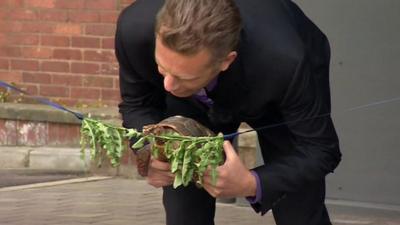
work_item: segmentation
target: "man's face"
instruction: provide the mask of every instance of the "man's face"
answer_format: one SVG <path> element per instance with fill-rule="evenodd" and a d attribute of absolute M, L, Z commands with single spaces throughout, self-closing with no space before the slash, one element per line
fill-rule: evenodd
<path fill-rule="evenodd" d="M 187 97 L 197 93 L 200 89 L 204 87 L 220 73 L 221 67 L 210 62 L 211 60 L 211 55 L 208 50 L 204 49 L 193 55 L 189 56 L 183 55 L 172 50 L 163 45 L 159 38 L 156 38 L 155 59 L 158 66 L 158 71 L 164 78 L 164 86 L 165 90 L 178 97 Z"/>

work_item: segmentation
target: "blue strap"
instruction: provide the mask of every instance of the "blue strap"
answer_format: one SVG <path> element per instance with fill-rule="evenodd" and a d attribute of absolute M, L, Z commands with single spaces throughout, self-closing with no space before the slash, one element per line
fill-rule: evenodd
<path fill-rule="evenodd" d="M 45 98 L 41 97 L 32 96 L 28 93 L 27 92 L 20 89 L 5 82 L 1 81 L 0 82 L 0 87 L 8 88 L 13 90 L 17 92 L 25 94 L 26 96 L 34 99 L 44 104 L 52 107 L 56 109 L 68 112 L 72 114 L 78 118 L 79 120 L 83 120 L 84 116 L 81 113 L 70 110 L 64 107 Z"/>
<path fill-rule="evenodd" d="M 0 87 L 9 88 L 13 90 L 24 94 L 28 97 L 30 97 L 42 103 L 50 106 L 59 110 L 65 111 L 70 113 L 77 117 L 78 119 L 83 120 L 84 117 L 83 114 L 70 110 L 45 98 L 32 96 L 28 93 L 20 89 L 2 81 L 0 81 Z M 242 134 L 255 131 L 258 131 L 275 127 L 292 124 L 294 123 L 301 122 L 313 119 L 326 117 L 331 115 L 331 113 L 327 113 L 319 115 L 302 119 L 273 124 L 244 131 L 224 135 L 224 140 L 230 140 L 239 135 Z M 389 103 L 394 102 L 400 101 L 400 97 L 395 97 L 397 98 L 388 99 L 380 101 L 374 102 L 359 106 L 350 108 L 341 112 L 344 113 L 353 111 L 372 107 Z"/>
<path fill-rule="evenodd" d="M 311 117 L 306 118 L 297 120 L 273 124 L 266 126 L 260 127 L 253 129 L 245 130 L 247 131 L 237 132 L 233 133 L 224 135 L 224 140 L 230 140 L 239 135 L 245 133 L 267 129 L 280 126 L 287 125 L 294 123 L 301 122 L 309 120 L 314 119 L 325 117 L 327 117 L 331 115 L 331 113 L 326 113 L 324 114 L 318 115 Z M 372 107 L 390 103 L 400 101 L 400 97 L 396 97 L 396 98 L 387 99 L 370 103 L 346 109 L 346 110 L 336 113 L 345 113 L 363 109 L 370 108 Z"/>

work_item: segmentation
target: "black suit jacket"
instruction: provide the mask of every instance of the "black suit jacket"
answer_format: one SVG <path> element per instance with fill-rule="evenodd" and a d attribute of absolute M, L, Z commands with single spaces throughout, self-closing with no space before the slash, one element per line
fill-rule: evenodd
<path fill-rule="evenodd" d="M 330 108 L 329 73 L 330 49 L 326 37 L 301 11 L 295 4 L 288 0 L 235 0 L 241 13 L 244 24 L 238 49 L 238 57 L 228 70 L 220 74 L 216 88 L 209 95 L 215 101 L 210 113 L 211 120 L 216 124 L 246 122 L 254 128 L 283 122 L 288 124 L 264 130 L 258 132 L 261 147 L 265 165 L 255 168 L 261 179 L 262 193 L 262 200 L 252 206 L 258 211 L 266 212 L 286 194 L 305 187 L 310 182 L 321 180 L 338 165 L 341 156 L 337 136 L 329 114 Z M 155 16 L 164 1 L 160 0 L 137 0 L 134 4 L 125 9 L 119 17 L 116 35 L 116 53 L 120 66 L 120 86 L 123 103 L 119 104 L 125 126 L 141 129 L 143 125 L 160 121 L 164 116 L 166 94 L 164 90 L 162 77 L 158 73 L 154 57 L 154 28 Z M 224 122 L 217 119 L 223 118 Z"/>

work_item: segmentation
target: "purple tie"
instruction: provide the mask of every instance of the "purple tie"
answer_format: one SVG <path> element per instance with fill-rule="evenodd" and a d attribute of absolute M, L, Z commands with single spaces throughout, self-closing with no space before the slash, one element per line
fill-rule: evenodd
<path fill-rule="evenodd" d="M 206 87 L 201 89 L 200 91 L 195 94 L 194 95 L 195 98 L 209 107 L 211 107 L 213 103 L 214 103 L 212 99 L 208 98 L 206 90 L 208 91 L 212 91 L 215 87 L 217 83 L 217 78 L 214 78 Z"/>

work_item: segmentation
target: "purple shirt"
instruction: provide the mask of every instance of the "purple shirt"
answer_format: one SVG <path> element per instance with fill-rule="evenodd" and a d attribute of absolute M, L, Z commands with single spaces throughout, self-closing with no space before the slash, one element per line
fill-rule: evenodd
<path fill-rule="evenodd" d="M 256 179 L 256 195 L 252 197 L 246 197 L 246 198 L 249 202 L 250 204 L 254 204 L 260 201 L 262 197 L 261 184 L 260 179 L 258 175 L 255 171 L 250 171 L 252 174 Z"/>

